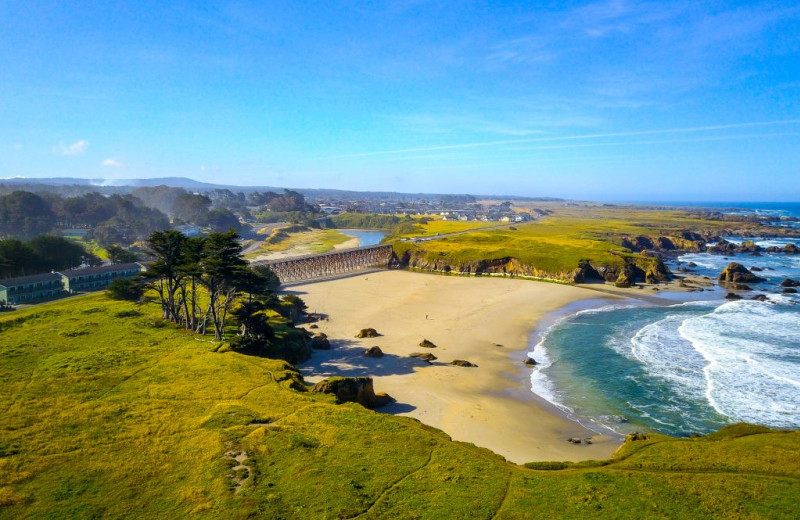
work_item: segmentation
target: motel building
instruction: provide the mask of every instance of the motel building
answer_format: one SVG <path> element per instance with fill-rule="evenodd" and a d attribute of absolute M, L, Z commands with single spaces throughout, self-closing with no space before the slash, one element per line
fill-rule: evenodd
<path fill-rule="evenodd" d="M 145 269 L 143 265 L 138 263 L 126 263 L 74 269 L 57 272 L 47 273 L 0 280 L 0 304 L 15 305 L 33 303 L 56 298 L 66 295 L 105 289 L 114 280 L 118 278 L 131 278 Z"/>
<path fill-rule="evenodd" d="M 114 264 L 95 267 L 81 268 L 62 271 L 59 273 L 62 277 L 64 290 L 69 293 L 72 294 L 103 289 L 109 286 L 112 281 L 118 278 L 131 278 L 145 269 L 140 263 L 127 263 L 125 264 Z"/>
<path fill-rule="evenodd" d="M 0 280 L 0 304 L 7 304 L 11 305 L 22 304 L 56 298 L 65 294 L 62 276 L 58 273 L 46 273 Z"/>

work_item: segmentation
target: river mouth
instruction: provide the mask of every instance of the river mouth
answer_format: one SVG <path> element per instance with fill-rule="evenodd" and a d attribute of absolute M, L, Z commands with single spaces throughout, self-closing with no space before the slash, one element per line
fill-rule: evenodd
<path fill-rule="evenodd" d="M 379 230 L 351 229 L 338 229 L 336 230 L 346 235 L 355 237 L 358 241 L 358 247 L 366 247 L 380 244 L 383 239 L 387 234 L 385 231 Z"/>

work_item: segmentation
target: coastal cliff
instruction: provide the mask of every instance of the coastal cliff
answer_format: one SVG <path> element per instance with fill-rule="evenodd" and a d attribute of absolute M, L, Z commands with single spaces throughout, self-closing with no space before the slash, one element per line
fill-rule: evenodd
<path fill-rule="evenodd" d="M 414 248 L 399 252 L 395 249 L 394 266 L 448 274 L 471 275 L 496 275 L 557 281 L 567 283 L 588 283 L 594 281 L 618 282 L 622 277 L 628 285 L 638 282 L 654 283 L 668 281 L 672 274 L 659 257 L 620 252 L 613 254 L 610 262 L 600 262 L 589 259 L 581 259 L 574 265 L 565 265 L 563 269 L 555 270 L 542 269 L 513 257 L 490 258 L 477 260 L 460 261 L 449 255 L 433 252 L 420 248 Z"/>

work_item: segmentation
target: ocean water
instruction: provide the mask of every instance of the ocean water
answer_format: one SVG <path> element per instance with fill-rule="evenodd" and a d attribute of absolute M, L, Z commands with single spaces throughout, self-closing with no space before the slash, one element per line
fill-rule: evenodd
<path fill-rule="evenodd" d="M 725 255 L 701 253 L 685 253 L 666 262 L 668 267 L 675 273 L 681 267 L 688 268 L 688 274 L 704 276 L 715 279 L 724 268 L 731 262 L 737 262 L 748 268 L 756 267 L 763 270 L 753 273 L 760 277 L 765 278 L 766 282 L 751 285 L 754 290 L 761 291 L 776 291 L 781 281 L 787 278 L 800 279 L 800 255 L 794 255 L 763 253 L 758 256 L 754 256 L 748 253 L 740 253 L 733 255 Z M 782 247 L 789 243 L 800 245 L 800 241 L 796 238 L 771 238 L 767 239 L 754 239 L 755 243 L 762 247 L 778 246 Z M 743 240 L 729 237 L 725 239 L 734 243 L 739 243 Z M 693 262 L 695 266 L 688 266 Z"/>
<path fill-rule="evenodd" d="M 766 254 L 759 256 L 740 254 L 728 256 L 689 252 L 668 263 L 671 269 L 694 262 L 691 273 L 715 278 L 731 260 L 764 270 L 756 273 L 768 281 L 751 285 L 756 292 L 769 295 L 768 303 L 750 300 L 729 301 L 722 298 L 727 291 L 718 287 L 699 293 L 672 293 L 678 303 L 657 306 L 635 301 L 611 305 L 605 303 L 564 315 L 533 334 L 531 355 L 539 364 L 531 374 L 531 390 L 581 422 L 602 425 L 623 434 L 641 429 L 675 435 L 712 432 L 727 424 L 744 421 L 780 428 L 800 428 L 800 294 L 779 294 L 779 282 L 786 278 L 800 279 L 800 255 Z M 767 239 L 756 242 L 763 246 L 784 245 L 797 239 Z"/>
<path fill-rule="evenodd" d="M 530 354 L 539 364 L 531 374 L 532 390 L 582 422 L 592 422 L 622 433 L 644 429 L 674 435 L 709 432 L 731 423 L 743 421 L 783 428 L 800 428 L 800 307 L 798 300 L 775 294 L 771 303 L 748 300 L 687 302 L 666 306 L 650 306 L 634 303 L 584 310 L 557 321 L 543 333 Z"/>
<path fill-rule="evenodd" d="M 774 217 L 800 217 L 800 202 L 664 202 L 663 205 L 684 207 L 705 208 L 729 214 L 748 215 L 754 215 Z M 777 227 L 800 228 L 800 222 L 781 222 L 773 224 Z"/>

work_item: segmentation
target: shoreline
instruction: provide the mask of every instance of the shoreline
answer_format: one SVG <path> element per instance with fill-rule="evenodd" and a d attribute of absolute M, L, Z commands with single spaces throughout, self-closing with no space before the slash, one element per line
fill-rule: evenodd
<path fill-rule="evenodd" d="M 373 377 L 376 392 L 388 392 L 396 401 L 378 411 L 409 416 L 442 430 L 455 440 L 470 442 L 495 452 L 516 463 L 546 460 L 570 460 L 603 459 L 612 456 L 624 437 L 594 424 L 582 424 L 551 402 L 531 392 L 529 369 L 522 362 L 532 349 L 530 340 L 548 316 L 581 301 L 594 300 L 598 303 L 643 298 L 629 290 L 591 291 L 584 287 L 515 280 L 508 278 L 442 277 L 404 271 L 382 271 L 346 278 L 294 285 L 290 290 L 304 298 L 312 312 L 320 312 L 329 319 L 318 322 L 318 331 L 327 334 L 333 346 L 331 351 L 315 351 L 311 359 L 298 367 L 306 380 L 312 383 L 334 375 Z M 373 339 L 354 339 L 355 332 L 371 326 L 384 335 Z M 431 352 L 439 358 L 432 364 L 408 357 L 411 352 Z M 386 355 L 381 359 L 363 358 L 363 350 L 377 344 Z M 455 358 L 477 363 L 478 369 L 448 365 Z M 422 339 L 432 340 L 438 347 L 430 350 L 417 346 Z M 591 439 L 591 444 L 573 444 L 566 441 L 570 438 Z"/>

